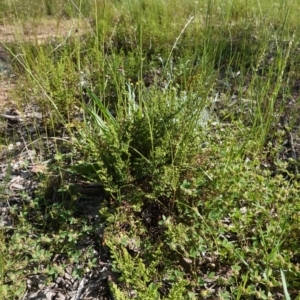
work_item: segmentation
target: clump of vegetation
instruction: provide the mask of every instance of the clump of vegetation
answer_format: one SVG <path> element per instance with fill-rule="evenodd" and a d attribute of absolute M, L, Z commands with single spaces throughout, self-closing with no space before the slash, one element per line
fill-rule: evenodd
<path fill-rule="evenodd" d="M 61 126 L 69 138 L 64 152 L 57 149 L 55 160 L 48 174 L 40 177 L 40 187 L 35 200 L 26 202 L 22 212 L 16 210 L 16 228 L 12 234 L 2 234 L 0 264 L 1 296 L 11 299 L 24 293 L 24 286 L 19 279 L 26 274 L 41 272 L 54 277 L 64 272 L 65 265 L 52 266 L 51 257 L 56 253 L 65 253 L 65 263 L 80 262 L 82 266 L 74 275 L 82 277 L 86 269 L 96 266 L 90 250 L 82 257 L 76 246 L 79 239 L 104 227 L 104 236 L 97 242 L 108 249 L 117 281 L 108 283 L 115 299 L 274 299 L 299 297 L 299 188 L 298 159 L 299 123 L 297 112 L 299 99 L 298 76 L 299 21 L 295 12 L 296 3 L 261 1 L 203 1 L 156 1 L 137 1 L 67 2 L 62 9 L 59 1 L 47 2 L 39 16 L 63 14 L 69 7 L 68 17 L 90 18 L 92 31 L 80 36 L 73 36 L 44 45 L 21 43 L 10 52 L 23 51 L 21 56 L 14 55 L 13 68 L 29 89 L 19 89 L 18 94 L 34 102 L 45 115 L 45 128 Z M 101 186 L 105 196 L 99 209 L 100 222 L 93 224 L 73 213 L 75 198 L 71 181 L 78 177 Z M 19 17 L 18 10 L 1 1 Z M 28 14 L 38 13 L 33 7 Z M 93 12 L 88 13 L 88 7 L 93 7 Z M 52 178 L 60 178 L 54 184 Z"/>

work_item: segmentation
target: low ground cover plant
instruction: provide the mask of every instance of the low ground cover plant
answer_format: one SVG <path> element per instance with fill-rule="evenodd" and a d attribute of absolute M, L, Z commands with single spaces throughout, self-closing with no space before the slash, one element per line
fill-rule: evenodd
<path fill-rule="evenodd" d="M 157 1 L 69 1 L 61 7 L 59 1 L 46 1 L 43 6 L 28 11 L 29 17 L 38 12 L 41 19 L 46 15 L 85 18 L 92 30 L 80 36 L 64 37 L 42 45 L 22 42 L 17 45 L 6 45 L 12 56 L 12 66 L 21 84 L 15 94 L 36 106 L 43 116 L 45 130 L 50 138 L 57 141 L 54 160 L 47 173 L 40 175 L 38 188 L 32 201 L 25 198 L 23 210 L 15 209 L 15 230 L 1 232 L 0 281 L 0 295 L 6 299 L 21 299 L 27 286 L 19 279 L 28 274 L 44 273 L 49 281 L 64 273 L 68 263 L 80 265 L 73 274 L 79 278 L 97 265 L 91 248 L 83 253 L 78 247 L 78 241 L 88 236 L 97 236 L 98 242 L 109 254 L 116 279 L 108 283 L 111 294 L 117 299 L 237 299 L 299 299 L 299 183 L 298 162 L 300 136 L 297 110 L 299 106 L 298 35 L 299 22 L 295 13 L 295 2 L 245 1 L 234 0 L 229 3 L 218 1 Z M 101 205 L 96 207 L 98 219 L 94 223 L 76 213 L 76 187 L 78 177 L 87 184 L 95 183 L 101 187 Z M 3 0 L 6 10 L 25 21 L 28 15 L 18 15 L 17 2 L 13 5 Z M 64 253 L 64 263 L 53 265 L 52 260 L 56 253 Z M 104 235 L 95 235 L 101 226 Z"/>

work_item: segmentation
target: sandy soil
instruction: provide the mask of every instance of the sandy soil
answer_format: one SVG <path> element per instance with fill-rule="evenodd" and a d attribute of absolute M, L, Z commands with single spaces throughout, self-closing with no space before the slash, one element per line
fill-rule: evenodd
<path fill-rule="evenodd" d="M 75 35 L 79 35 L 86 31 L 91 29 L 88 20 L 84 20 L 78 21 L 77 19 L 69 20 L 62 19 L 58 21 L 51 19 L 45 19 L 39 21 L 13 25 L 12 24 L 4 25 L 0 25 L 0 43 L 6 43 L 22 41 L 31 41 L 41 43 L 52 38 L 62 36 Z"/>

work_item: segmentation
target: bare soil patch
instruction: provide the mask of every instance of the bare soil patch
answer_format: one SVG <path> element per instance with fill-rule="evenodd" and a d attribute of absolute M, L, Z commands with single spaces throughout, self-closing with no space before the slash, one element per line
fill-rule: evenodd
<path fill-rule="evenodd" d="M 42 20 L 29 22 L 22 24 L 9 24 L 0 26 L 0 41 L 3 43 L 19 42 L 26 41 L 31 41 L 39 44 L 49 40 L 49 39 L 54 38 L 67 36 L 72 34 L 72 36 L 81 34 L 91 30 L 89 20 L 84 19 L 80 21 L 73 19 L 68 20 L 64 19 L 59 20 L 47 19 Z"/>

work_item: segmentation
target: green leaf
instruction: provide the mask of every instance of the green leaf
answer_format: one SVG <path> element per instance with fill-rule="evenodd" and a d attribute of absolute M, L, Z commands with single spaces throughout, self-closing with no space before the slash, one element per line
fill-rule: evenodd
<path fill-rule="evenodd" d="M 210 211 L 208 215 L 208 218 L 213 221 L 215 220 L 219 220 L 221 218 L 222 214 L 219 210 L 212 210 L 214 211 Z"/>
<path fill-rule="evenodd" d="M 287 284 L 286 280 L 285 275 L 282 269 L 280 269 L 281 276 L 283 287 L 285 298 L 286 300 L 290 300 L 291 299 L 289 293 L 288 294 Z"/>

